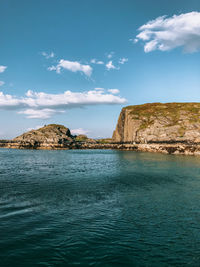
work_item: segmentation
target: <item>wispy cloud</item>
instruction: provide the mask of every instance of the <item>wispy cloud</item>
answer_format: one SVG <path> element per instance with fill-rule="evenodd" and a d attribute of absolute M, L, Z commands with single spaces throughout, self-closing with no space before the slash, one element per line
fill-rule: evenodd
<path fill-rule="evenodd" d="M 80 63 L 76 61 L 72 61 L 61 59 L 57 65 L 56 66 L 52 66 L 47 69 L 50 71 L 54 71 L 54 70 L 58 73 L 62 72 L 61 71 L 61 69 L 65 69 L 74 72 L 81 72 L 85 74 L 86 76 L 90 77 L 92 73 L 93 68 L 89 65 L 85 65 Z"/>
<path fill-rule="evenodd" d="M 124 64 L 124 63 L 128 62 L 128 58 L 123 58 L 125 57 L 121 58 L 120 59 L 118 63 L 120 64 Z"/>
<path fill-rule="evenodd" d="M 119 89 L 108 89 L 108 93 L 109 92 L 113 94 L 119 94 L 120 93 Z"/>
<path fill-rule="evenodd" d="M 4 81 L 0 81 L 0 86 L 2 86 L 6 83 Z"/>
<path fill-rule="evenodd" d="M 120 69 L 118 68 L 117 67 L 113 65 L 113 61 L 109 61 L 106 65 L 107 70 L 116 69 Z"/>
<path fill-rule="evenodd" d="M 103 65 L 104 63 L 104 62 L 100 60 L 96 60 L 95 58 L 90 61 L 92 64 Z"/>
<path fill-rule="evenodd" d="M 53 58 L 54 58 L 55 54 L 53 52 L 49 53 L 45 52 L 41 52 L 41 55 L 45 57 L 46 59 Z"/>
<path fill-rule="evenodd" d="M 154 20 L 148 22 L 139 28 L 140 33 L 136 36 L 135 43 L 139 40 L 144 41 L 144 51 L 147 53 L 156 50 L 165 51 L 173 49 L 177 47 L 183 47 L 185 52 L 195 52 L 200 50 L 200 12 L 192 12 L 188 13 L 177 15 L 167 18 L 166 16 L 159 17 Z"/>
<path fill-rule="evenodd" d="M 37 93 L 29 90 L 24 97 L 17 97 L 13 95 L 4 94 L 3 92 L 0 92 L 0 109 L 5 110 L 16 110 L 20 114 L 25 114 L 27 118 L 37 118 L 46 119 L 58 113 L 62 113 L 68 109 L 84 107 L 92 105 L 103 105 L 122 104 L 126 103 L 126 99 L 115 95 L 117 93 L 112 91 L 105 92 L 102 87 L 100 91 L 96 88 L 97 89 L 83 92 L 78 92 L 66 91 L 60 94 L 50 94 L 42 92 Z"/>
<path fill-rule="evenodd" d="M 40 110 L 32 109 L 28 109 L 21 111 L 18 112 L 18 114 L 25 114 L 27 118 L 32 119 L 48 119 L 54 115 L 58 113 L 62 113 L 65 111 L 59 110 L 49 109 L 45 108 L 47 109 L 38 109 Z"/>
<path fill-rule="evenodd" d="M 114 61 L 112 60 L 110 60 L 105 64 L 104 61 L 98 60 L 96 58 L 92 58 L 94 59 L 91 59 L 90 63 L 93 64 L 95 64 L 104 65 L 104 63 L 107 70 L 115 69 L 118 70 L 120 69 L 118 65 L 118 67 L 116 66 L 115 65 Z M 123 57 L 115 60 L 118 64 L 122 64 L 122 65 L 126 63 L 128 60 L 128 58 Z M 112 52 L 108 54 L 107 57 L 107 58 L 111 59 L 113 57 L 114 53 L 115 52 Z M 55 68 L 53 65 L 53 70 L 55 70 Z"/>
<path fill-rule="evenodd" d="M 0 73 L 3 73 L 7 68 L 7 66 L 0 65 Z"/>

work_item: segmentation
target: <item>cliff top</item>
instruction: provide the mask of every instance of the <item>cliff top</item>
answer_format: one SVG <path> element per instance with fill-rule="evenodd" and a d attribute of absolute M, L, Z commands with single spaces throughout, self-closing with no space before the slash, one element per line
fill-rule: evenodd
<path fill-rule="evenodd" d="M 149 118 L 152 116 L 166 117 L 170 117 L 172 120 L 174 125 L 175 124 L 179 122 L 180 116 L 184 116 L 184 115 L 192 122 L 200 122 L 200 103 L 179 103 L 173 102 L 175 103 L 150 103 L 139 105 L 128 106 L 124 108 L 124 110 L 128 109 L 135 119 L 145 117 Z"/>

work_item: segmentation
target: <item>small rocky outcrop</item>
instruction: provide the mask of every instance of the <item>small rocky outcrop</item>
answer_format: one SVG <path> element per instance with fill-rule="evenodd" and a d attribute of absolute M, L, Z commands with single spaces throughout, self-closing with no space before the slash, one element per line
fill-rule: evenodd
<path fill-rule="evenodd" d="M 12 140 L 4 142 L 0 142 L 0 147 L 12 148 L 27 149 L 77 149 L 90 148 L 95 147 L 96 141 L 93 139 L 89 138 L 85 135 L 81 135 L 75 136 L 72 135 L 69 129 L 62 125 L 55 124 L 51 124 L 36 130 L 32 130 L 21 135 L 17 137 Z"/>
<path fill-rule="evenodd" d="M 46 126 L 45 126 L 37 130 L 32 130 L 17 137 L 12 140 L 13 143 L 17 143 L 20 146 L 35 148 L 41 147 L 46 148 L 53 146 L 55 146 L 62 147 L 71 145 L 74 141 L 70 131 L 69 129 L 62 125 L 55 124 L 51 124 Z"/>
<path fill-rule="evenodd" d="M 151 103 L 140 105 L 130 106 L 123 108 L 120 114 L 116 128 L 113 134 L 113 142 L 124 143 L 138 143 L 142 144 L 151 143 L 200 143 L 200 103 L 168 103 L 164 104 L 160 103 Z"/>

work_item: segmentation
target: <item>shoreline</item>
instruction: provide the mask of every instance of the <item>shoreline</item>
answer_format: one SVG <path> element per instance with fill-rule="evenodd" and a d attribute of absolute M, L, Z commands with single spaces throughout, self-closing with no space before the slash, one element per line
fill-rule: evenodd
<path fill-rule="evenodd" d="M 78 149 L 82 150 L 97 149 L 111 149 L 118 150 L 133 151 L 150 152 L 154 152 L 167 154 L 184 155 L 200 155 L 200 144 L 174 143 L 146 143 L 148 144 L 141 143 L 137 144 L 129 143 L 88 143 L 84 142 L 82 143 L 77 142 L 66 144 L 43 143 L 32 144 L 28 142 L 21 142 L 5 141 L 0 143 L 0 148 L 19 149 L 45 150 L 65 150 Z"/>

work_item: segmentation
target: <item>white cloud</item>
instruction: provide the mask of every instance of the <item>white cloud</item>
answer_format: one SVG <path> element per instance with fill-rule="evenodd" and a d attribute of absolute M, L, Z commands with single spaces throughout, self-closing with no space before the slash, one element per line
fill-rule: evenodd
<path fill-rule="evenodd" d="M 14 109 L 20 105 L 20 103 L 18 99 L 14 96 L 10 95 L 7 95 L 2 92 L 0 92 L 0 109 Z"/>
<path fill-rule="evenodd" d="M 62 72 L 61 71 L 61 69 L 65 69 L 70 71 L 75 72 L 79 71 L 84 73 L 86 76 L 90 77 L 92 73 L 92 67 L 89 65 L 84 65 L 76 61 L 70 61 L 62 59 L 61 59 L 57 65 L 56 66 L 52 66 L 47 69 L 51 71 L 54 70 L 58 73 Z"/>
<path fill-rule="evenodd" d="M 48 67 L 49 72 L 50 71 L 54 71 L 54 70 L 58 73 L 60 73 L 60 67 L 58 70 L 57 66 L 52 66 Z"/>
<path fill-rule="evenodd" d="M 3 73 L 7 68 L 7 66 L 0 65 L 0 73 Z"/>
<path fill-rule="evenodd" d="M 104 63 L 104 62 L 100 60 L 96 60 L 95 58 L 90 61 L 92 64 L 103 65 Z"/>
<path fill-rule="evenodd" d="M 37 93 L 30 90 L 26 93 L 24 97 L 18 97 L 11 95 L 7 95 L 0 91 L 0 110 L 18 110 L 18 114 L 25 114 L 29 118 L 39 118 L 46 119 L 58 113 L 63 113 L 67 109 L 87 106 L 94 105 L 101 105 L 105 104 L 109 105 L 116 104 L 122 104 L 126 103 L 126 99 L 119 96 L 114 95 L 111 91 L 108 93 L 104 93 L 104 88 L 97 88 L 93 90 L 82 92 L 78 92 L 66 91 L 60 94 L 50 94 L 42 92 Z"/>
<path fill-rule="evenodd" d="M 185 52 L 195 52 L 200 50 L 200 12 L 192 12 L 179 15 L 175 15 L 169 18 L 165 16 L 159 17 L 154 20 L 150 21 L 139 28 L 140 33 L 136 37 L 135 42 L 141 40 L 145 42 L 144 49 L 146 53 L 154 50 L 158 50 L 165 51 L 173 49 L 177 47 L 183 47 Z"/>
<path fill-rule="evenodd" d="M 106 65 L 107 70 L 114 69 L 120 69 L 118 68 L 115 66 L 114 66 L 112 61 L 109 61 Z"/>
<path fill-rule="evenodd" d="M 6 83 L 4 81 L 0 81 L 0 86 L 4 85 Z"/>
<path fill-rule="evenodd" d="M 72 135 L 86 135 L 90 132 L 87 130 L 85 130 L 81 128 L 77 128 L 79 129 L 72 129 L 71 132 Z"/>
<path fill-rule="evenodd" d="M 43 56 L 47 59 L 52 58 L 56 55 L 52 52 L 50 53 L 49 54 L 45 52 L 40 53 L 43 55 L 41 56 Z"/>
<path fill-rule="evenodd" d="M 127 62 L 128 62 L 128 58 L 120 58 L 119 63 L 119 64 L 123 64 Z"/>
<path fill-rule="evenodd" d="M 117 89 L 108 89 L 108 93 L 109 92 L 113 94 L 119 94 L 120 91 Z"/>
<path fill-rule="evenodd" d="M 34 109 L 27 109 L 23 111 L 20 111 L 17 113 L 21 114 L 25 114 L 27 118 L 32 119 L 48 119 L 57 113 L 62 113 L 65 111 L 61 111 L 52 109 L 38 109 L 40 110 Z"/>

